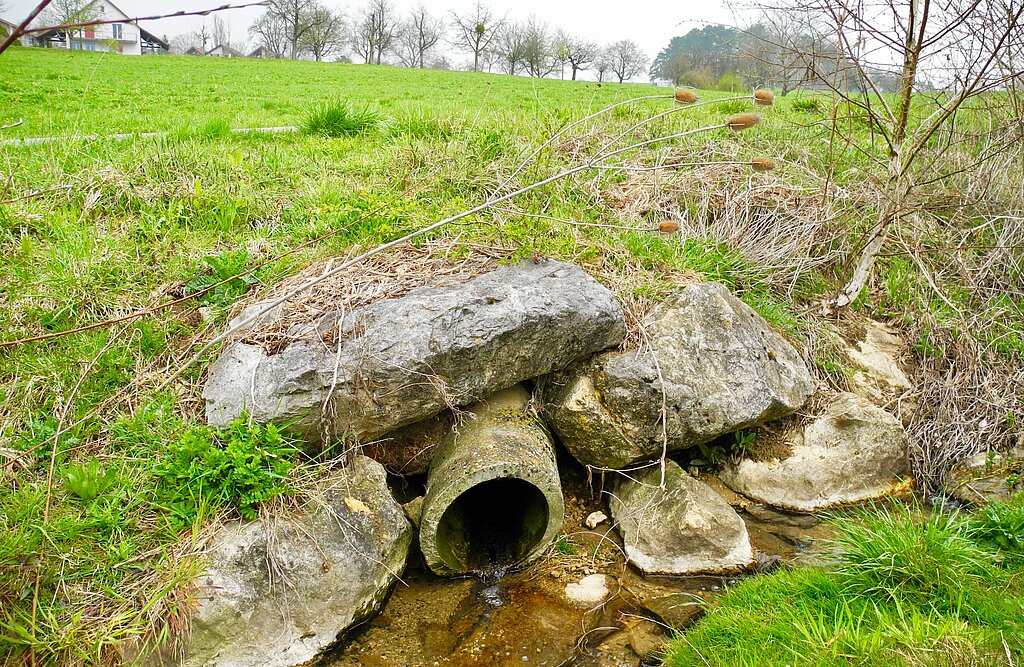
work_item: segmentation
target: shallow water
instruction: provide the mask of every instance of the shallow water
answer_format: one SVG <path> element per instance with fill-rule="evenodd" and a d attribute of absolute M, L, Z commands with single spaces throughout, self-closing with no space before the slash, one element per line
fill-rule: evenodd
<path fill-rule="evenodd" d="M 425 570 L 418 552 L 411 555 L 409 568 L 380 615 L 354 631 L 326 662 L 334 667 L 435 667 L 497 667 L 531 665 L 546 667 L 636 667 L 648 649 L 668 636 L 665 620 L 650 610 L 665 607 L 664 600 L 677 600 L 684 612 L 692 602 L 711 600 L 737 581 L 737 577 L 642 577 L 624 562 L 614 533 L 604 524 L 594 531 L 578 528 L 586 515 L 602 506 L 579 485 L 567 484 L 565 533 L 571 533 L 572 553 L 556 550 L 521 572 L 505 573 L 490 560 L 480 578 L 442 579 Z M 745 521 L 761 567 L 768 570 L 781 563 L 814 561 L 816 547 L 830 532 L 815 516 L 791 514 L 749 504 L 739 512 Z M 590 609 L 573 606 L 564 595 L 565 586 L 591 573 L 606 574 L 611 595 L 605 603 Z M 642 664 L 658 664 L 653 658 Z"/>

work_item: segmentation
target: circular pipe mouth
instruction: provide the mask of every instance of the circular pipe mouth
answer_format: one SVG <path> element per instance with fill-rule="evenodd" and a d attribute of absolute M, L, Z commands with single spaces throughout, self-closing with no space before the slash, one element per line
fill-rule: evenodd
<path fill-rule="evenodd" d="M 469 571 L 481 574 L 499 574 L 515 567 L 526 559 L 543 540 L 548 527 L 550 509 L 544 493 L 535 485 L 525 480 L 512 477 L 503 477 L 484 481 L 465 490 L 446 508 L 437 524 L 435 546 L 439 559 L 453 571 Z"/>

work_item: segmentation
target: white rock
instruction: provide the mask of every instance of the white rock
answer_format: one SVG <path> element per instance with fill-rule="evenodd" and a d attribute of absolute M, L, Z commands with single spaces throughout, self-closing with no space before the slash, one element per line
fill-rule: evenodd
<path fill-rule="evenodd" d="M 908 472 L 908 438 L 899 420 L 866 399 L 850 392 L 838 396 L 821 415 L 805 426 L 794 430 L 785 436 L 792 452 L 784 458 L 759 461 L 744 459 L 737 465 L 727 465 L 719 476 L 734 491 L 760 502 L 791 510 L 808 511 L 885 496 L 901 485 Z"/>
<path fill-rule="evenodd" d="M 885 406 L 898 399 L 913 388 L 913 384 L 900 366 L 899 361 L 907 345 L 894 329 L 882 323 L 871 321 L 865 327 L 863 336 L 855 344 L 848 346 L 844 353 L 855 368 L 851 376 L 850 381 L 852 391 L 880 406 Z"/>
<path fill-rule="evenodd" d="M 607 576 L 602 574 L 593 574 L 585 577 L 578 582 L 567 584 L 565 591 L 566 597 L 572 602 L 579 605 L 595 605 L 604 601 L 608 597 Z"/>
<path fill-rule="evenodd" d="M 666 446 L 669 451 L 689 448 L 726 434 L 786 416 L 800 408 L 813 391 L 813 381 L 800 353 L 753 310 L 719 283 L 691 284 L 653 309 L 644 324 L 650 351 L 618 350 L 604 353 L 546 378 L 542 385 L 545 417 L 568 451 L 583 464 L 602 468 L 623 468 L 631 463 L 659 457 Z"/>
<path fill-rule="evenodd" d="M 608 520 L 607 515 L 601 511 L 596 511 L 589 514 L 585 519 L 584 523 L 587 528 L 592 530 L 602 523 Z"/>
<path fill-rule="evenodd" d="M 627 559 L 644 573 L 682 575 L 717 572 L 734 572 L 748 567 L 753 561 L 753 554 L 745 524 L 733 508 L 706 484 L 690 476 L 672 460 L 666 461 L 664 487 L 660 489 L 661 469 L 655 465 L 619 478 L 613 486 L 609 499 L 609 507 L 623 541 Z"/>

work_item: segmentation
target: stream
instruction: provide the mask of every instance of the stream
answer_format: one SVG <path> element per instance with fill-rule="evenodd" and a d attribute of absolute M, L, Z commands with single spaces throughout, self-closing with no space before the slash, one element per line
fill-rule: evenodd
<path fill-rule="evenodd" d="M 583 526 L 586 515 L 603 508 L 600 498 L 593 497 L 580 471 L 562 470 L 566 509 L 562 537 L 546 556 L 520 572 L 505 572 L 500 566 L 502 554 L 487 554 L 476 566 L 481 573 L 475 578 L 441 578 L 428 571 L 415 548 L 406 571 L 380 614 L 351 632 L 324 663 L 333 667 L 497 667 L 532 665 L 543 667 L 633 667 L 658 664 L 658 647 L 671 633 L 670 627 L 684 628 L 699 616 L 701 605 L 735 584 L 739 576 L 643 577 L 624 562 L 618 537 L 607 522 L 590 531 Z M 818 517 L 786 513 L 745 502 L 740 510 L 757 555 L 759 571 L 767 571 L 781 564 L 815 560 L 815 545 L 830 533 Z M 590 574 L 605 574 L 610 597 L 599 606 L 576 606 L 565 597 L 565 586 Z M 719 484 L 713 487 L 735 505 L 744 502 Z"/>

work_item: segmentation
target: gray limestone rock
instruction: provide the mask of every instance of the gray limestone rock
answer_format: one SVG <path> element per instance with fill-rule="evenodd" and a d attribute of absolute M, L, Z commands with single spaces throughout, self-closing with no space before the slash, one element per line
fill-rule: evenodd
<path fill-rule="evenodd" d="M 621 475 L 613 486 L 609 499 L 609 507 L 623 541 L 627 559 L 646 574 L 667 574 L 684 575 L 702 573 L 732 572 L 746 568 L 753 562 L 753 553 L 745 525 L 734 509 L 704 483 L 690 476 L 670 459 L 666 464 L 664 489 L 659 487 L 661 471 L 658 465 L 651 466 L 629 476 Z"/>
<path fill-rule="evenodd" d="M 368 441 L 434 415 L 451 405 L 465 405 L 518 382 L 552 372 L 621 342 L 626 330 L 622 310 L 609 291 L 575 266 L 547 260 L 500 268 L 459 286 L 418 288 L 399 298 L 383 300 L 345 315 L 340 323 L 337 314 L 324 318 L 315 329 L 323 335 L 340 329 L 340 336 L 318 336 L 296 342 L 274 356 L 255 346 L 235 342 L 212 366 L 203 394 L 209 423 L 222 426 L 247 411 L 255 421 L 284 423 L 313 442 L 349 434 Z M 329 346 L 322 338 L 341 341 Z"/>
<path fill-rule="evenodd" d="M 899 420 L 861 396 L 846 392 L 840 395 L 827 406 L 823 413 L 805 426 L 795 428 L 784 436 L 785 446 L 772 448 L 789 454 L 779 458 L 773 457 L 763 461 L 748 459 L 726 466 L 719 476 L 730 488 L 757 501 L 790 510 L 811 511 L 831 506 L 862 501 L 887 495 L 902 484 L 909 472 L 908 457 L 908 438 Z"/>
<path fill-rule="evenodd" d="M 611 351 L 548 377 L 542 387 L 547 420 L 568 450 L 585 465 L 618 469 L 634 462 L 659 456 L 663 448 L 662 411 L 667 415 L 663 430 L 669 451 L 686 448 L 790 414 L 800 408 L 813 391 L 813 381 L 799 353 L 762 318 L 719 283 L 689 284 L 676 296 L 652 310 L 645 325 L 651 351 Z"/>
<path fill-rule="evenodd" d="M 332 477 L 323 503 L 308 511 L 271 520 L 229 524 L 220 529 L 209 550 L 210 568 L 197 582 L 204 587 L 199 596 L 200 606 L 189 637 L 184 641 L 183 667 L 289 667 L 306 663 L 338 641 L 340 633 L 376 612 L 403 570 L 412 539 L 412 528 L 401 507 L 390 496 L 383 467 L 367 458 L 356 455 L 349 468 Z"/>

